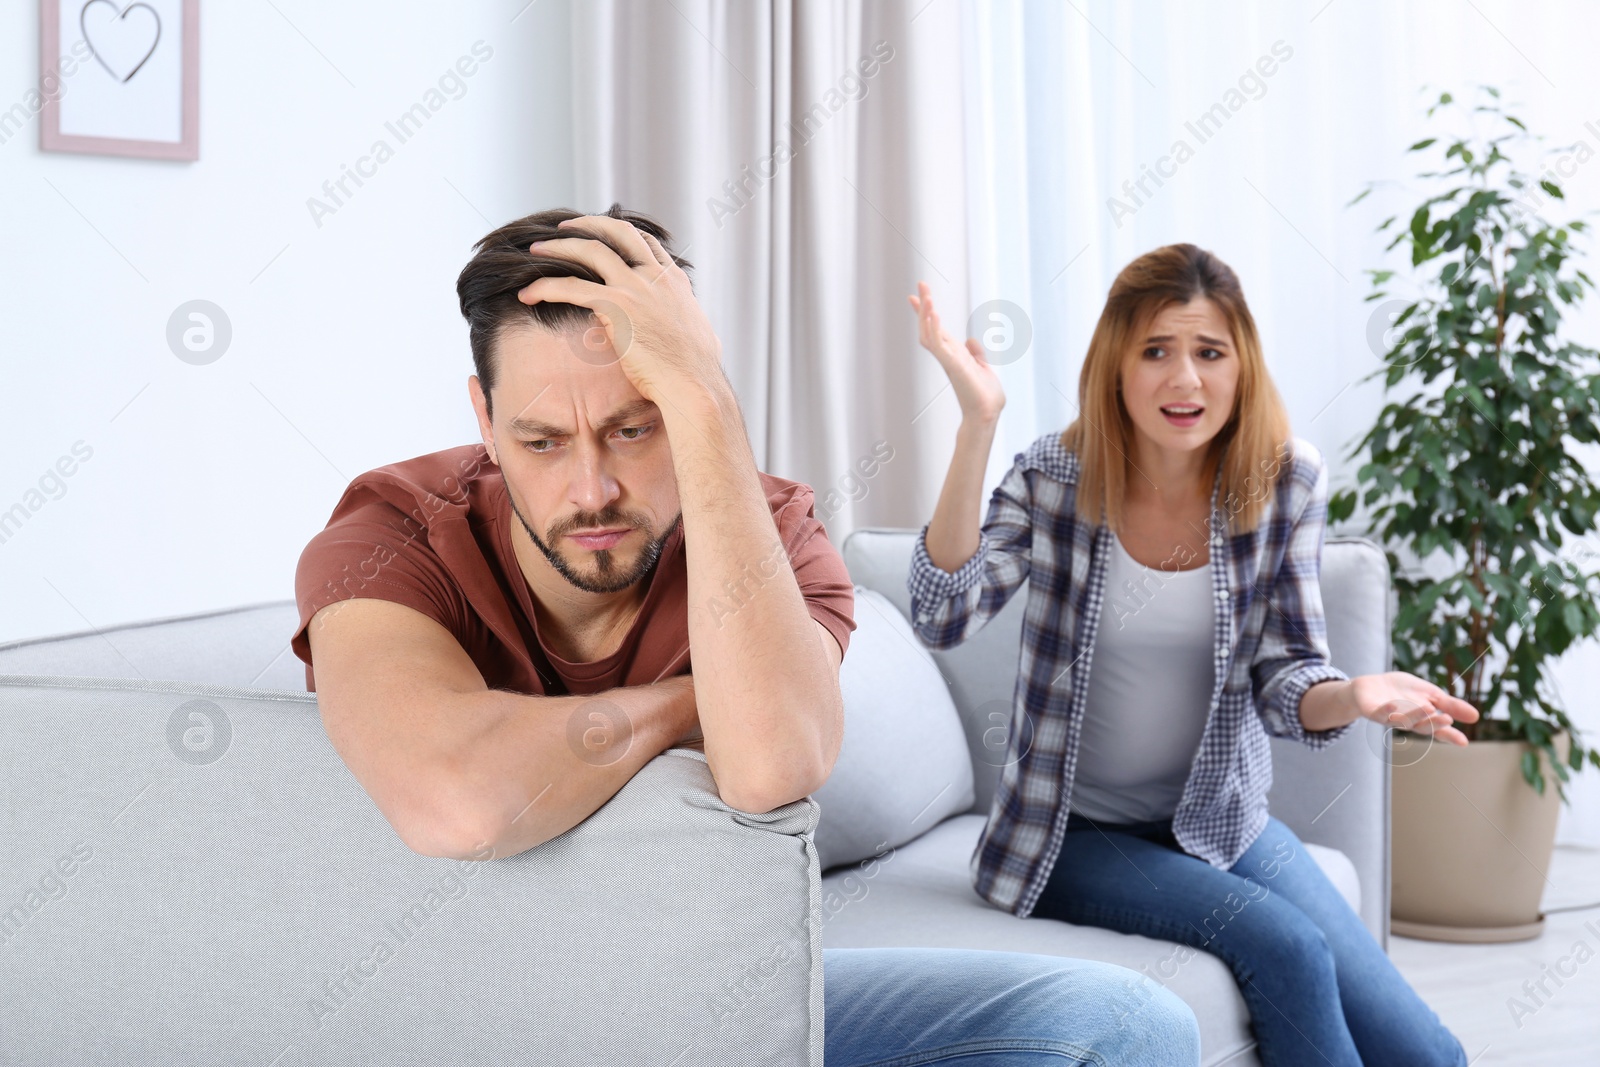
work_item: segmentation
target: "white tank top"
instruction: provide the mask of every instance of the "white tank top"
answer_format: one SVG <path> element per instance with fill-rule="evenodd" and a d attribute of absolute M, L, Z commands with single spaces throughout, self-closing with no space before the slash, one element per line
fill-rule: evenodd
<path fill-rule="evenodd" d="M 1176 810 L 1204 729 L 1215 677 L 1213 661 L 1215 608 L 1210 563 L 1187 571 L 1167 571 L 1135 561 L 1114 534 L 1092 663 L 1069 808 L 1098 822 L 1139 822 L 1170 818 Z"/>

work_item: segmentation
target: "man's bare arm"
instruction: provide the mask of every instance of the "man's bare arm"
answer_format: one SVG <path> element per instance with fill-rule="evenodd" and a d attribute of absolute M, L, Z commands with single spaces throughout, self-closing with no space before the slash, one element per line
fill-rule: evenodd
<path fill-rule="evenodd" d="M 832 769 L 842 740 L 843 714 L 838 682 L 839 645 L 810 617 L 761 487 L 733 390 L 720 364 L 721 345 L 684 272 L 655 237 L 613 217 L 587 216 L 564 221 L 560 227 L 603 236 L 605 240 L 559 238 L 536 243 L 538 251 L 583 262 L 604 280 L 602 284 L 575 277 L 541 277 L 519 291 L 519 300 L 531 304 L 547 301 L 577 304 L 593 309 L 634 389 L 660 409 L 672 449 L 687 551 L 690 642 L 706 756 L 724 802 L 747 811 L 766 811 L 814 792 Z M 713 598 L 726 596 L 730 588 L 750 591 L 736 612 L 713 619 Z"/>
<path fill-rule="evenodd" d="M 837 759 L 843 735 L 843 708 L 839 685 L 840 647 L 830 632 L 810 615 L 762 487 L 733 391 L 728 386 L 716 403 L 696 403 L 692 395 L 661 404 L 664 424 L 670 439 L 681 504 L 688 580 L 689 638 L 697 680 L 697 704 L 708 762 L 725 802 L 744 811 L 767 811 L 810 794 L 823 784 Z"/>
<path fill-rule="evenodd" d="M 361 598 L 326 606 L 311 619 L 309 634 L 322 719 L 334 747 L 409 848 L 427 856 L 481 859 L 515 854 L 544 842 L 581 822 L 611 798 L 647 761 L 681 741 L 696 725 L 694 682 L 687 676 L 585 696 L 533 696 L 488 688 L 469 656 L 447 629 L 418 611 L 390 601 Z"/>

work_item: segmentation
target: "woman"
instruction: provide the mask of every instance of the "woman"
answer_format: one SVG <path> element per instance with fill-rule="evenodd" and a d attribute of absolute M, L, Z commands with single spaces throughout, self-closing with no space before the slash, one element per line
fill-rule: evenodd
<path fill-rule="evenodd" d="M 1230 966 L 1249 1010 L 1263 1064 L 1465 1064 L 1464 1050 L 1404 980 L 1292 831 L 1266 811 L 1271 769 L 1268 733 L 1320 748 L 1342 736 L 1358 716 L 1466 744 L 1454 721 L 1475 721 L 1477 710 L 1421 678 L 1401 671 L 1350 678 L 1329 663 L 1318 578 L 1327 500 L 1326 467 L 1313 445 L 1291 436 L 1285 411 L 1264 364 L 1257 332 L 1234 272 L 1210 253 L 1183 243 L 1154 250 L 1128 265 L 1113 284 L 1080 373 L 1078 419 L 1032 443 L 996 488 L 980 529 L 980 489 L 1004 393 L 977 340 L 962 349 L 940 325 L 926 284 L 909 300 L 920 319 L 921 343 L 939 359 L 962 406 L 956 448 L 933 518 L 919 536 L 908 581 L 915 629 L 928 646 L 948 649 L 978 630 L 1029 579 L 1010 753 L 974 857 L 975 888 L 989 902 L 1009 911 L 1175 941 L 1212 953 Z"/>

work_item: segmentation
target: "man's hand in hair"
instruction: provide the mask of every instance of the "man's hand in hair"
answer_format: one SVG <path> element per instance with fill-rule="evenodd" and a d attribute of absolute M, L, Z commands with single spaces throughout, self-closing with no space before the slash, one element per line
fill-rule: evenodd
<path fill-rule="evenodd" d="M 584 264 L 606 281 L 604 285 L 573 277 L 542 277 L 517 293 L 523 303 L 558 302 L 587 307 L 594 313 L 627 377 L 642 396 L 665 409 L 699 407 L 709 398 L 720 406 L 733 396 L 720 363 L 721 344 L 692 291 L 688 276 L 655 238 L 625 221 L 607 216 L 585 216 L 563 221 L 560 226 L 600 238 L 574 237 L 537 242 L 530 248 L 542 255 L 554 255 Z"/>

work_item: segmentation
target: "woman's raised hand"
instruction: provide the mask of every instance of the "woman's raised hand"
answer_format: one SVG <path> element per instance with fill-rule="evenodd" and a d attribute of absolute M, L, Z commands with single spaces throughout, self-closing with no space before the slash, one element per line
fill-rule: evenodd
<path fill-rule="evenodd" d="M 974 338 L 967 338 L 964 349 L 942 325 L 933 305 L 930 287 L 924 282 L 918 282 L 918 295 L 908 295 L 909 304 L 919 317 L 920 343 L 937 358 L 955 391 L 963 417 L 991 424 L 997 420 L 1005 402 L 1003 388 L 996 373 L 984 356 L 982 345 Z"/>

